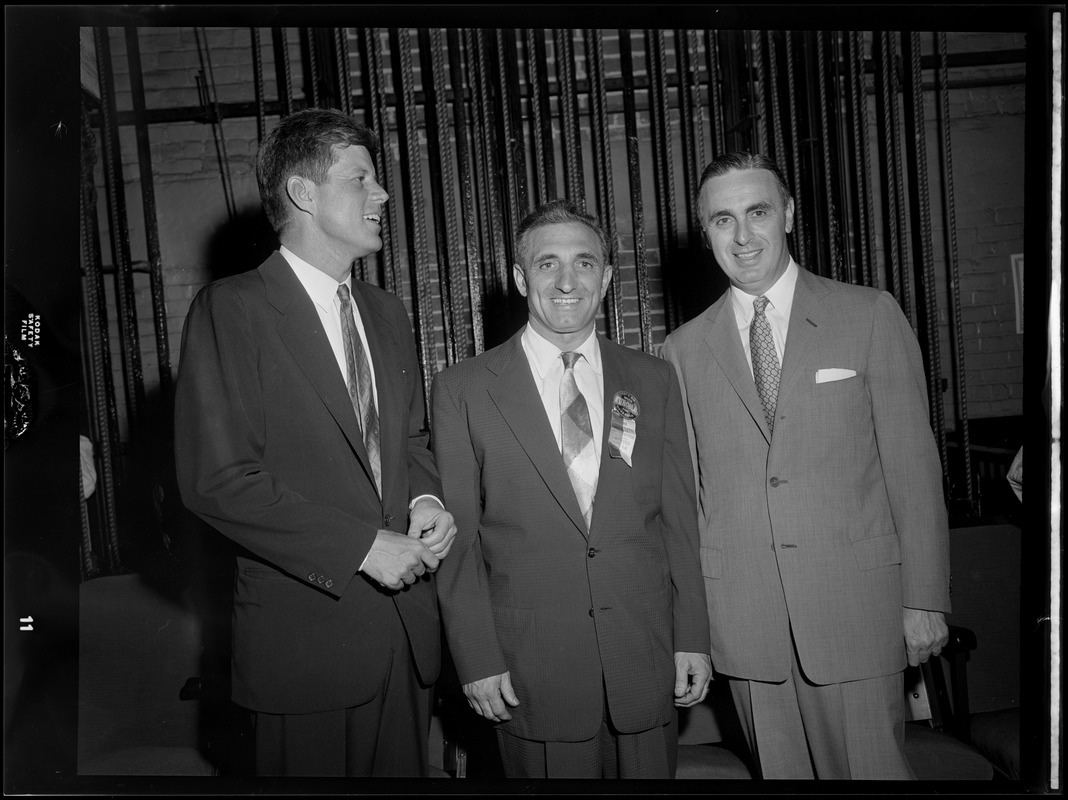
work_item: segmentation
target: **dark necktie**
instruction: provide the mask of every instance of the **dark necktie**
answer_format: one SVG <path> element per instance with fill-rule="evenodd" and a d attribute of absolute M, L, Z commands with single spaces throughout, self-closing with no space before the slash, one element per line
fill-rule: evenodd
<path fill-rule="evenodd" d="M 773 431 L 780 372 L 780 366 L 770 324 L 765 315 L 765 310 L 770 301 L 765 296 L 754 298 L 754 314 L 750 329 L 750 347 L 755 385 L 762 403 L 769 432 Z"/>
<path fill-rule="evenodd" d="M 347 371 L 348 391 L 358 419 L 374 477 L 377 491 L 381 497 L 381 464 L 378 416 L 374 402 L 370 365 L 354 321 L 349 287 L 342 282 L 337 292 L 340 303 L 340 312 Z"/>
<path fill-rule="evenodd" d="M 592 519 L 592 509 L 596 488 L 599 468 L 595 453 L 590 417 L 585 399 L 578 389 L 574 374 L 574 367 L 581 354 L 574 352 L 565 352 L 561 354 L 564 365 L 564 372 L 560 386 L 561 428 L 561 448 L 564 461 L 588 530 Z"/>

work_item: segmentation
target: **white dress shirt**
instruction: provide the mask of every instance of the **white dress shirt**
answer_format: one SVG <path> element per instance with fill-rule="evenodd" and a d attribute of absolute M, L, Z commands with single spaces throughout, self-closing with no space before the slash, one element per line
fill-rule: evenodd
<path fill-rule="evenodd" d="M 799 267 L 791 257 L 789 265 L 777 282 L 762 296 L 768 297 L 769 303 L 765 310 L 765 315 L 770 324 L 780 367 L 782 366 L 793 298 Z M 732 303 L 744 353 L 752 371 L 752 358 L 750 347 L 749 329 L 754 315 L 753 301 L 760 295 L 752 295 L 737 288 L 732 285 L 730 289 Z"/>
<path fill-rule="evenodd" d="M 528 323 L 521 337 L 521 342 L 545 411 L 553 431 L 558 449 L 562 447 L 560 396 L 560 384 L 563 377 L 564 367 L 560 349 L 538 333 Z M 595 331 L 591 331 L 586 340 L 573 351 L 581 354 L 582 358 L 576 360 L 574 368 L 575 382 L 586 401 L 590 418 L 595 454 L 599 465 L 604 416 L 604 385 L 600 350 Z"/>
<path fill-rule="evenodd" d="M 340 373 L 347 387 L 348 374 L 341 323 L 340 301 L 337 296 L 339 283 L 328 275 L 297 256 L 282 245 L 278 250 L 289 264 L 314 304 L 336 359 Z M 354 299 L 350 304 L 357 331 L 363 345 L 372 379 L 372 395 L 376 410 L 380 408 L 378 399 L 374 365 L 364 326 L 357 304 Z M 424 497 L 432 499 L 444 508 L 442 501 L 434 495 L 420 495 L 409 502 L 409 511 Z M 350 274 L 344 282 L 350 288 L 350 294 L 354 297 Z"/>
<path fill-rule="evenodd" d="M 336 295 L 340 284 L 328 275 L 297 256 L 282 245 L 279 251 L 289 264 L 314 304 L 334 354 L 341 374 L 347 386 L 348 380 L 347 360 L 345 355 L 340 312 L 340 301 Z M 372 395 L 377 412 L 379 408 L 374 366 L 363 322 L 354 295 L 350 276 L 343 282 L 349 287 L 353 300 L 350 304 L 357 332 L 360 337 L 368 363 L 372 381 Z"/>

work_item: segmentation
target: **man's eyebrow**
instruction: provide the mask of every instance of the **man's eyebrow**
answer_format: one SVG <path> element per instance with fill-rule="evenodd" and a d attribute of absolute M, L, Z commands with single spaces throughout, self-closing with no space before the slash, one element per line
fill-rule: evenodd
<path fill-rule="evenodd" d="M 745 213 L 749 213 L 758 210 L 771 210 L 775 207 L 769 202 L 765 201 L 761 201 L 750 206 L 745 209 Z M 734 212 L 729 209 L 720 209 L 710 213 L 707 218 L 712 219 L 723 216 L 734 217 Z"/>

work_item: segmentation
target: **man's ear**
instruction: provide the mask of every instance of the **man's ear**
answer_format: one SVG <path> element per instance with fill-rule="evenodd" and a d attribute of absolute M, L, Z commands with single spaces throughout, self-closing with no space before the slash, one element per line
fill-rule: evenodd
<path fill-rule="evenodd" d="M 313 213 L 316 199 L 314 182 L 303 177 L 294 175 L 287 178 L 286 189 L 289 199 L 298 210 L 309 214 Z"/>
<path fill-rule="evenodd" d="M 613 269 L 612 265 L 605 265 L 602 277 L 601 294 L 601 299 L 602 301 L 605 297 L 612 279 Z"/>
<path fill-rule="evenodd" d="M 711 239 L 706 228 L 702 226 L 701 231 L 701 237 L 704 247 L 709 250 L 713 250 Z"/>
<path fill-rule="evenodd" d="M 794 227 L 795 205 L 793 198 L 791 197 L 786 204 L 785 213 L 785 233 L 791 233 Z"/>
<path fill-rule="evenodd" d="M 521 295 L 525 297 L 527 296 L 527 289 L 525 275 L 522 267 L 518 262 L 513 265 L 513 276 L 517 287 Z"/>

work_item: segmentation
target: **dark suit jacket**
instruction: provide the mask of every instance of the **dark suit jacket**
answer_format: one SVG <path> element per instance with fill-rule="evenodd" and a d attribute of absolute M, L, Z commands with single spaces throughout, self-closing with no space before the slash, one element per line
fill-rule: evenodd
<path fill-rule="evenodd" d="M 699 486 L 701 557 L 711 621 L 713 665 L 720 673 L 753 680 L 782 681 L 791 667 L 790 627 L 805 674 L 818 685 L 891 674 L 905 667 L 901 606 L 949 611 L 948 529 L 940 463 L 928 417 L 926 382 L 917 340 L 891 294 L 830 280 L 799 270 L 779 386 L 774 437 L 770 435 L 740 339 L 729 293 L 668 337 L 663 351 L 680 376 Z M 818 370 L 852 370 L 855 376 L 818 382 Z"/>
<path fill-rule="evenodd" d="M 390 658 L 388 615 L 401 614 L 423 683 L 435 681 L 439 667 L 439 618 L 432 579 L 423 579 L 400 593 L 391 593 L 357 572 L 380 528 L 406 533 L 409 499 L 424 493 L 440 495 L 440 486 L 429 449 L 423 391 L 412 333 L 405 310 L 396 296 L 355 280 L 353 294 L 365 326 L 377 383 L 381 432 L 383 499 L 378 498 L 352 403 L 314 305 L 284 258 L 276 252 L 255 270 L 207 285 L 195 298 L 186 321 L 176 391 L 176 461 L 181 497 L 188 507 L 242 548 L 237 560 L 233 640 L 233 699 L 242 706 L 269 713 L 302 713 L 338 709 L 366 702 L 380 690 Z"/>
<path fill-rule="evenodd" d="M 455 516 L 459 533 L 436 577 L 448 642 L 462 684 L 508 671 L 521 704 L 502 727 L 518 736 L 543 741 L 580 741 L 594 736 L 600 724 L 606 691 L 612 723 L 622 732 L 637 732 L 668 722 L 673 712 L 674 651 L 708 652 L 707 614 L 698 565 L 695 499 L 678 385 L 668 363 L 600 339 L 604 376 L 605 424 L 601 436 L 601 462 L 591 528 L 588 533 L 520 341 L 521 332 L 499 347 L 436 375 L 433 392 L 433 443 L 448 506 Z M 611 455 L 608 440 L 613 400 L 618 391 L 630 391 L 640 404 L 631 466 Z"/>

